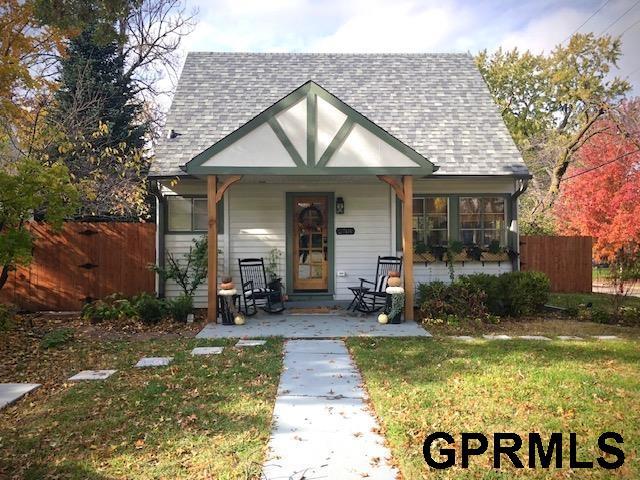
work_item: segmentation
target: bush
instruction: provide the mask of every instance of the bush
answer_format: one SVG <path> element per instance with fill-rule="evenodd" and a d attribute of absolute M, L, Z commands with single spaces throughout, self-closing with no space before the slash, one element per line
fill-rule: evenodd
<path fill-rule="evenodd" d="M 170 314 L 175 321 L 183 323 L 187 321 L 187 317 L 193 310 L 193 298 L 190 296 L 184 294 L 174 299 L 169 301 L 167 306 Z"/>
<path fill-rule="evenodd" d="M 484 302 L 486 298 L 486 294 L 481 290 L 474 287 L 457 283 L 446 285 L 442 282 L 433 282 L 429 284 L 419 284 L 418 291 L 421 311 L 426 319 L 440 319 L 452 316 L 460 318 L 484 318 L 487 314 L 487 310 Z"/>
<path fill-rule="evenodd" d="M 615 323 L 613 317 L 606 310 L 599 308 L 593 308 L 590 312 L 590 318 L 593 322 L 602 324 L 606 324 Z"/>
<path fill-rule="evenodd" d="M 165 309 L 165 305 L 163 301 L 147 293 L 143 293 L 133 299 L 137 316 L 143 323 L 152 324 L 158 323 L 162 319 Z"/>
<path fill-rule="evenodd" d="M 12 306 L 0 304 L 0 332 L 7 331 L 13 328 L 13 321 L 15 314 L 15 310 Z"/>
<path fill-rule="evenodd" d="M 85 305 L 82 310 L 82 316 L 84 319 L 99 323 L 103 321 L 110 321 L 136 317 L 137 314 L 135 306 L 132 301 L 117 293 L 108 296 L 103 299 Z"/>
<path fill-rule="evenodd" d="M 509 272 L 498 276 L 480 273 L 471 275 L 462 276 L 456 281 L 468 287 L 481 290 L 486 293 L 485 305 L 491 314 L 502 316 L 507 315 L 517 317 L 539 312 L 548 301 L 550 292 L 550 282 L 547 276 L 540 272 Z"/>
<path fill-rule="evenodd" d="M 541 311 L 545 304 L 548 302 L 550 293 L 550 280 L 543 272 L 528 271 L 526 272 L 514 272 L 506 273 L 500 276 L 501 281 L 506 293 L 506 301 L 508 305 L 508 313 L 513 316 L 517 316 L 529 315 Z"/>
<path fill-rule="evenodd" d="M 73 329 L 68 328 L 61 328 L 47 333 L 41 340 L 41 347 L 47 349 L 52 348 L 56 348 L 72 341 L 74 337 Z"/>
<path fill-rule="evenodd" d="M 460 276 L 458 282 L 468 287 L 484 291 L 486 295 L 485 305 L 491 314 L 500 316 L 507 315 L 509 312 L 504 284 L 504 280 L 502 276 L 493 275 L 482 273 Z"/>

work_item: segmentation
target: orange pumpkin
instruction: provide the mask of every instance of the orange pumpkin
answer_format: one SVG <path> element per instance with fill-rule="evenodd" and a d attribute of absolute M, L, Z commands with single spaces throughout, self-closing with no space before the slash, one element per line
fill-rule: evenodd
<path fill-rule="evenodd" d="M 389 271 L 388 274 L 389 277 L 395 278 L 399 278 L 400 276 L 400 272 L 398 271 Z"/>
<path fill-rule="evenodd" d="M 398 277 L 390 277 L 387 282 L 387 285 L 391 287 L 397 287 L 401 286 L 401 279 Z"/>
<path fill-rule="evenodd" d="M 235 286 L 233 282 L 231 280 L 230 282 L 222 283 L 221 282 L 220 288 L 223 290 L 231 290 L 235 288 Z"/>

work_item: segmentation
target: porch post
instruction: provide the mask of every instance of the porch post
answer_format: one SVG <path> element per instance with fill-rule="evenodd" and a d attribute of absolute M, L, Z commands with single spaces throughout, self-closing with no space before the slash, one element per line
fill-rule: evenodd
<path fill-rule="evenodd" d="M 217 217 L 217 178 L 214 174 L 207 176 L 207 194 L 208 216 L 208 311 L 208 322 L 215 323 L 217 319 L 217 283 L 218 261 L 218 240 Z"/>
<path fill-rule="evenodd" d="M 403 178 L 403 191 L 402 226 L 402 239 L 403 249 L 404 271 L 405 303 L 405 320 L 414 320 L 414 294 L 413 265 L 413 236 L 412 232 L 413 218 L 413 176 L 405 175 Z"/>

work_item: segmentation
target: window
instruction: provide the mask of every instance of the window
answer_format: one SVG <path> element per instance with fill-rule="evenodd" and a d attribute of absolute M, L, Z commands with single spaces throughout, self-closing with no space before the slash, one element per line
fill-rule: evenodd
<path fill-rule="evenodd" d="M 504 198 L 498 197 L 460 197 L 460 240 L 466 245 L 474 244 L 483 247 L 488 246 L 493 240 L 497 240 L 504 245 L 505 219 L 505 205 Z"/>
<path fill-rule="evenodd" d="M 448 199 L 445 197 L 414 197 L 413 204 L 413 238 L 414 244 L 422 242 L 426 245 L 445 245 L 448 241 Z"/>
<path fill-rule="evenodd" d="M 206 232 L 208 229 L 208 221 L 207 198 L 194 198 L 178 196 L 167 196 L 167 230 L 170 232 Z M 223 233 L 223 210 L 222 201 L 217 204 L 218 233 Z"/>

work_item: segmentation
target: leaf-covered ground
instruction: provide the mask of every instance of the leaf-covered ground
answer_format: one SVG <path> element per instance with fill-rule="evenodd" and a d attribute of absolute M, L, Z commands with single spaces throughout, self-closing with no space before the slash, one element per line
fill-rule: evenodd
<path fill-rule="evenodd" d="M 258 478 L 268 439 L 274 399 L 281 366 L 281 340 L 270 340 L 265 347 L 234 349 L 232 340 L 210 341 L 186 339 L 122 341 L 96 341 L 77 335 L 76 339 L 57 348 L 42 349 L 39 334 L 27 335 L 0 333 L 0 382 L 43 382 L 42 388 L 26 398 L 0 412 L 0 478 L 40 479 L 48 478 L 95 479 L 127 478 L 132 479 L 175 478 L 244 479 Z M 103 382 L 65 383 L 65 379 L 83 369 L 108 369 L 119 369 L 115 375 Z M 141 356 L 174 356 L 172 366 L 153 369 L 136 369 L 132 367 Z M 223 354 L 209 357 L 191 357 L 190 352 L 193 346 L 222 345 L 226 347 Z"/>
<path fill-rule="evenodd" d="M 349 339 L 348 344 L 362 372 L 374 407 L 405 480 L 430 479 L 505 479 L 517 478 L 540 479 L 608 479 L 612 478 L 639 479 L 640 475 L 640 346 L 637 340 L 566 342 L 557 341 L 545 342 L 519 340 L 459 342 L 443 339 Z M 458 467 L 445 470 L 428 469 L 422 455 L 423 441 L 428 434 L 437 431 L 449 432 L 459 441 L 459 432 L 482 432 L 490 438 L 493 432 L 516 432 L 523 436 L 525 453 L 527 446 L 526 437 L 529 432 L 540 432 L 545 441 L 551 432 L 564 432 L 565 467 L 568 461 L 568 432 L 576 432 L 579 439 L 578 459 L 594 461 L 600 454 L 596 441 L 601 432 L 616 431 L 623 435 L 626 461 L 622 469 L 610 471 L 599 468 L 588 470 L 503 469 L 498 471 L 491 468 L 491 451 L 472 460 L 469 470 Z"/>

